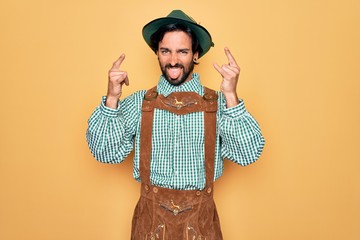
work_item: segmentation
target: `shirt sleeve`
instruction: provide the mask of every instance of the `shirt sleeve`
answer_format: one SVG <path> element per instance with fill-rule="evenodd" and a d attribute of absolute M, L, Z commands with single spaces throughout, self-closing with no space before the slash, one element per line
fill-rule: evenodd
<path fill-rule="evenodd" d="M 237 106 L 230 108 L 226 108 L 226 102 L 224 97 L 221 93 L 219 103 L 220 113 L 218 117 L 219 131 L 221 142 L 221 153 L 222 157 L 230 160 L 242 166 L 248 165 L 256 161 L 260 156 L 264 147 L 265 141 L 260 129 L 259 125 L 256 121 L 246 109 L 243 99 Z"/>
<path fill-rule="evenodd" d="M 141 103 L 137 99 L 143 99 L 139 96 L 142 92 L 137 92 L 121 101 L 119 100 L 117 109 L 112 109 L 105 106 L 106 97 L 103 97 L 100 105 L 93 112 L 88 121 L 88 128 L 86 134 L 87 143 L 93 156 L 100 162 L 113 164 L 122 162 L 129 154 L 132 150 L 137 127 L 138 127 L 141 111 Z"/>

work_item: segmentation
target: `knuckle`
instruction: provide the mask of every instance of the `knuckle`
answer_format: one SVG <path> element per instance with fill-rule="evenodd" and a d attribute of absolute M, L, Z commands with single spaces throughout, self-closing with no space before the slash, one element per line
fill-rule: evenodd
<path fill-rule="evenodd" d="M 120 78 L 121 77 L 115 76 L 111 76 L 110 79 L 111 82 L 117 82 Z"/>

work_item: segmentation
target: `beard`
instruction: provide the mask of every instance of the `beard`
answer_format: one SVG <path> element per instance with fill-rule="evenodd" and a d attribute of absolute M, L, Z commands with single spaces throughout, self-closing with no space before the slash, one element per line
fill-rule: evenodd
<path fill-rule="evenodd" d="M 191 62 L 188 67 L 189 68 L 185 68 L 184 65 L 176 63 L 175 65 L 167 64 L 164 66 L 161 65 L 161 63 L 160 62 L 160 67 L 162 72 L 162 74 L 167 81 L 171 84 L 175 86 L 178 86 L 185 82 L 193 71 L 194 67 L 194 62 L 191 61 Z M 169 76 L 167 69 L 171 69 L 173 68 L 180 68 L 180 72 L 181 70 L 182 72 L 179 77 L 174 79 Z"/>

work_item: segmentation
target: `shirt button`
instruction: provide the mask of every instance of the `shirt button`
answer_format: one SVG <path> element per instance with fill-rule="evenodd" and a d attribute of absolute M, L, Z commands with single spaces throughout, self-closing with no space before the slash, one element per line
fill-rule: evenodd
<path fill-rule="evenodd" d="M 199 191 L 196 191 L 196 195 L 199 196 L 200 196 L 201 192 L 202 191 L 197 190 Z"/>
<path fill-rule="evenodd" d="M 145 190 L 148 191 L 150 189 L 148 185 L 145 185 Z"/>
<path fill-rule="evenodd" d="M 154 194 L 155 193 L 159 192 L 158 191 L 158 190 L 155 186 L 153 189 Z"/>
<path fill-rule="evenodd" d="M 210 194 L 212 190 L 210 186 L 207 190 L 207 193 Z"/>

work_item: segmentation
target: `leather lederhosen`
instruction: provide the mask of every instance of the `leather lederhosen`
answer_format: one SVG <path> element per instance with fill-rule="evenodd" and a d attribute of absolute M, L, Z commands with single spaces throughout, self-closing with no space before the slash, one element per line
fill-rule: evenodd
<path fill-rule="evenodd" d="M 158 239 L 165 240 L 223 240 L 218 216 L 213 197 L 214 164 L 216 135 L 216 126 L 217 94 L 212 90 L 204 88 L 205 92 L 204 97 L 192 92 L 182 92 L 172 93 L 167 97 L 158 94 L 155 87 L 147 91 L 144 98 L 142 110 L 140 150 L 140 159 L 141 195 L 134 212 L 132 224 L 131 240 L 153 240 Z M 154 108 L 166 110 L 176 114 L 188 114 L 194 112 L 204 111 L 204 125 L 205 161 L 204 165 L 206 174 L 206 183 L 204 190 L 179 190 L 164 188 L 152 185 L 150 179 L 150 169 L 152 138 L 152 129 L 154 112 Z"/>

